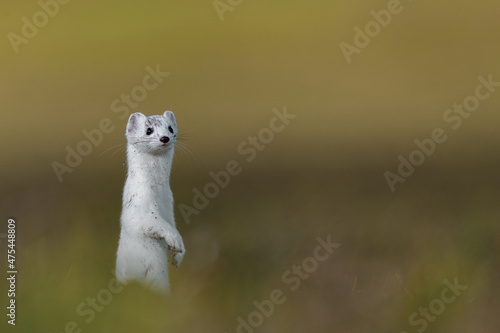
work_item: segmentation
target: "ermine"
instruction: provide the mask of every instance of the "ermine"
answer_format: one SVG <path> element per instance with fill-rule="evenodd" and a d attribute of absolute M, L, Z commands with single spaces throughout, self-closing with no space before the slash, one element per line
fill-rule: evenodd
<path fill-rule="evenodd" d="M 127 150 L 127 162 L 128 170 L 123 192 L 123 203 L 121 217 L 121 230 L 116 262 L 116 276 L 118 281 L 125 283 L 131 280 L 136 280 L 159 292 L 169 292 L 168 265 L 168 251 L 171 251 L 172 263 L 176 268 L 182 262 L 185 250 L 182 238 L 176 227 L 174 216 L 174 206 L 173 195 L 169 185 L 170 175 L 174 154 L 174 148 L 178 133 L 174 113 L 166 110 L 163 115 L 155 115 L 147 117 L 141 113 L 135 113 L 130 116 L 126 128 Z"/>

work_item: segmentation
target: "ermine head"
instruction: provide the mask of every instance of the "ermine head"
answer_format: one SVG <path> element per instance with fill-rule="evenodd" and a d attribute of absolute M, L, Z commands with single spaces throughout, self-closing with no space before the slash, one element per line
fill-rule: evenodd
<path fill-rule="evenodd" d="M 143 152 L 154 154 L 162 153 L 173 148 L 176 142 L 177 134 L 178 136 L 177 126 L 174 114 L 172 111 L 165 111 L 163 115 L 155 115 L 147 117 L 143 114 L 138 112 L 130 115 L 126 130 L 126 134 L 127 142 Z"/>

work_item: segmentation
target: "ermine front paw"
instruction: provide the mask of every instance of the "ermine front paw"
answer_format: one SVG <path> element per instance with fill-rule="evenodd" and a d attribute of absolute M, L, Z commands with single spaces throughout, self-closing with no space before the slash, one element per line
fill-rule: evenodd
<path fill-rule="evenodd" d="M 183 259 L 185 252 L 183 241 L 180 235 L 177 237 L 175 237 L 174 241 L 175 245 L 171 247 L 169 243 L 169 249 L 172 253 L 171 262 L 176 268 L 180 265 Z"/>
<path fill-rule="evenodd" d="M 178 267 L 182 261 L 185 253 L 185 249 L 181 235 L 179 234 L 177 230 L 172 230 L 170 234 L 166 235 L 164 238 L 167 244 L 169 252 L 172 256 L 168 255 L 173 259 L 169 260 L 175 267 Z"/>
<path fill-rule="evenodd" d="M 181 242 L 178 241 L 178 238 L 173 237 L 172 239 L 166 240 L 168 248 L 171 251 L 175 254 L 176 253 L 183 251 L 183 247 Z"/>
<path fill-rule="evenodd" d="M 181 251 L 174 254 L 172 260 L 172 264 L 177 268 L 178 268 L 182 261 L 185 253 L 185 251 Z"/>

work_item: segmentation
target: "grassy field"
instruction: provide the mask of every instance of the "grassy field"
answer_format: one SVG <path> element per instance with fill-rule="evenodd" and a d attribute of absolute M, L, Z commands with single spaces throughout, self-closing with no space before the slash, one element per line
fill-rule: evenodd
<path fill-rule="evenodd" d="M 394 1 L 335 2 L 327 1 L 242 2 L 223 14 L 222 22 L 211 1 L 196 3 L 117 1 L 72 1 L 62 6 L 32 38 L 14 48 L 7 34 L 22 35 L 23 17 L 31 21 L 41 5 L 34 1 L 20 3 L 10 0 L 0 4 L 2 40 L 0 59 L 2 170 L 0 176 L 2 224 L 0 235 L 7 233 L 7 218 L 16 219 L 17 249 L 16 327 L 8 324 L 4 313 L 0 332 L 381 332 L 494 332 L 500 323 L 496 313 L 500 305 L 499 234 L 499 123 L 500 93 L 495 84 L 485 85 L 483 80 L 500 81 L 498 4 L 490 1 L 402 1 L 399 12 L 347 61 L 339 45 L 343 42 L 355 45 L 355 28 L 365 29 L 376 13 L 391 7 Z M 243 170 L 188 223 L 177 208 L 177 223 L 188 251 L 180 268 L 169 267 L 172 289 L 170 296 L 160 296 L 136 284 L 116 286 L 113 274 L 118 239 L 122 189 L 125 176 L 124 130 L 129 113 L 159 114 L 173 109 L 188 148 L 177 148 L 171 183 L 176 203 L 192 205 L 193 191 L 212 181 L 208 173 L 225 169 L 228 161 L 237 160 Z M 285 111 L 296 116 L 249 161 L 237 148 L 269 127 L 275 113 Z M 84 132 L 99 129 L 104 118 L 112 126 L 71 171 L 57 177 L 52 163 L 67 164 L 67 149 L 77 149 L 86 138 Z M 409 159 L 422 149 L 414 141 L 427 142 L 437 128 L 447 137 L 421 158 L 421 163 L 391 190 L 385 172 L 399 175 L 400 158 Z M 165 73 L 134 107 L 122 100 L 123 95 L 133 95 L 152 71 Z M 451 121 L 446 119 L 447 110 L 477 95 L 478 88 L 484 96 L 474 110 Z M 4 306 L 8 305 L 6 278 L 0 284 Z M 6 257 L 7 241 L 0 237 L 1 258 Z M 337 243 L 331 253 L 320 244 Z M 7 271 L 5 258 L 0 267 Z"/>

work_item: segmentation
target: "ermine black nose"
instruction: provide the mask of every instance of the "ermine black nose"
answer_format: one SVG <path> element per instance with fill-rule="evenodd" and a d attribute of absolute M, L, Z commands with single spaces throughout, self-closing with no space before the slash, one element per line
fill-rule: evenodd
<path fill-rule="evenodd" d="M 166 143 L 169 142 L 169 137 L 165 136 L 164 136 L 160 138 L 160 140 L 162 143 Z"/>

